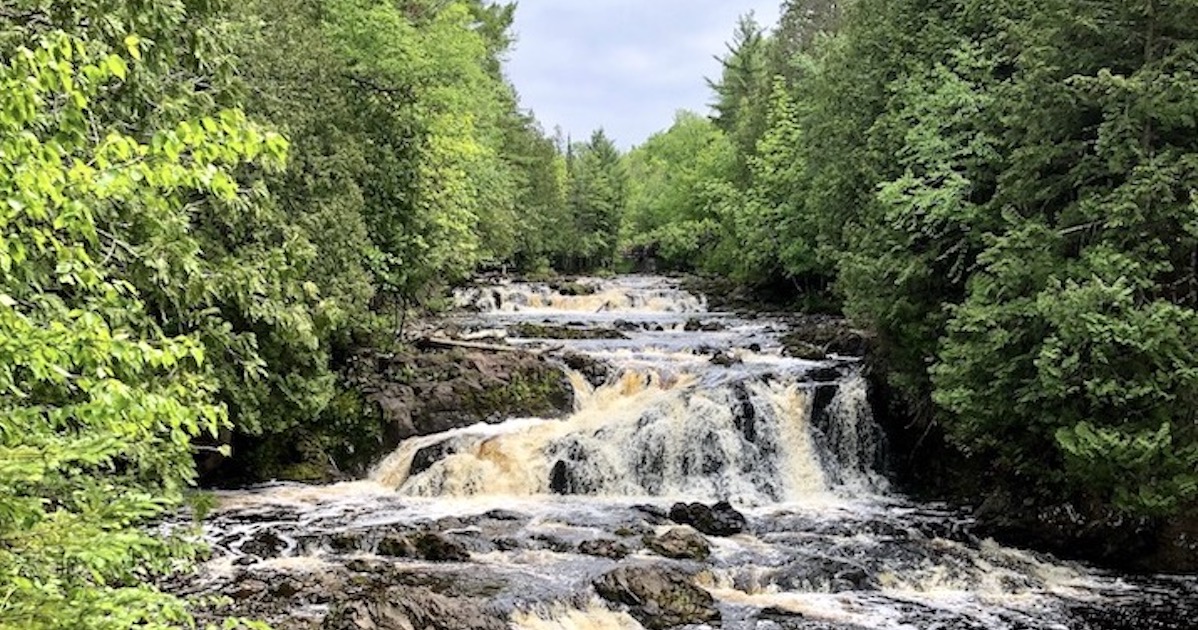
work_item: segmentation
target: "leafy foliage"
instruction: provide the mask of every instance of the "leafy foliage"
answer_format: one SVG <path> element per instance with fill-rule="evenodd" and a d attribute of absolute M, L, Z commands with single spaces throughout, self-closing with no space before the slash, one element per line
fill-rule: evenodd
<path fill-rule="evenodd" d="M 135 208 L 145 223 L 166 226 L 186 223 L 190 203 L 200 198 L 230 205 L 238 200 L 235 171 L 251 161 L 269 169 L 282 165 L 286 142 L 248 123 L 237 110 L 156 130 L 144 142 L 97 118 L 100 101 L 135 78 L 143 56 L 143 41 L 131 32 L 117 45 L 48 28 L 34 35 L 29 46 L 16 45 L 0 67 L 0 188 L 0 221 L 4 235 L 0 252 L 0 503 L 0 626 L 16 628 L 81 628 L 172 627 L 188 620 L 181 603 L 143 583 L 191 551 L 187 545 L 150 536 L 138 526 L 173 505 L 193 476 L 191 440 L 202 432 L 215 432 L 227 419 L 212 395 L 217 390 L 200 336 L 167 334 L 150 313 L 136 285 L 114 273 L 144 253 L 102 226 L 114 208 Z M 172 264 L 196 268 L 196 257 L 182 257 L 149 263 L 167 274 Z"/>
<path fill-rule="evenodd" d="M 801 0 L 784 4 L 780 27 L 764 36 L 749 17 L 739 22 L 716 91 L 714 124 L 732 147 L 734 168 L 673 189 L 661 183 L 695 168 L 694 154 L 650 161 L 664 140 L 655 138 L 628 157 L 640 181 L 626 224 L 626 242 L 668 242 L 668 235 L 693 229 L 693 217 L 714 208 L 716 252 L 697 264 L 751 282 L 787 277 L 802 290 L 821 289 L 831 281 L 852 318 L 875 331 L 892 380 L 926 423 L 940 425 L 960 451 L 991 464 L 997 479 L 1032 489 L 1042 497 L 1145 515 L 1165 515 L 1192 508 L 1198 501 L 1198 422 L 1195 416 L 1197 270 L 1195 216 L 1198 185 L 1198 82 L 1198 6 L 1187 1 L 1088 2 L 860 0 L 851 4 Z M 714 202 L 680 193 L 689 190 L 717 191 Z"/>

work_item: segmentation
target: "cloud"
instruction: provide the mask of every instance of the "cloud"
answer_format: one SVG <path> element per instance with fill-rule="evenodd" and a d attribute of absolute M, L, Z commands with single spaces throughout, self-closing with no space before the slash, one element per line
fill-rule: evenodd
<path fill-rule="evenodd" d="M 543 125 L 550 130 L 559 125 L 576 139 L 588 136 L 592 130 L 603 126 L 625 149 L 640 142 L 670 124 L 678 108 L 706 112 L 711 96 L 704 79 L 717 76 L 720 67 L 714 56 L 724 54 L 738 16 L 753 10 L 761 23 L 774 23 L 778 12 L 777 0 L 519 0 L 516 19 L 517 44 L 506 65 L 507 74 L 521 94 L 523 106 L 536 112 Z"/>

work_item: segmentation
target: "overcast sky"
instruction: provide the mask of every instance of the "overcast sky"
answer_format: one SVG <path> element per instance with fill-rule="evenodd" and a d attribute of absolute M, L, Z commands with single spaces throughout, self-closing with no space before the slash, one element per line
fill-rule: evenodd
<path fill-rule="evenodd" d="M 623 149 L 641 143 L 650 135 L 669 126 L 677 109 L 688 109 L 706 114 L 711 97 L 704 77 L 717 78 L 720 65 L 712 56 L 724 54 L 739 15 L 753 11 L 759 22 L 771 26 L 777 19 L 779 0 L 518 0 L 515 28 L 518 40 L 507 64 L 507 72 L 520 94 L 524 108 L 532 109 L 550 134 L 557 124 L 576 139 L 585 139 L 594 128 L 603 127 Z"/>

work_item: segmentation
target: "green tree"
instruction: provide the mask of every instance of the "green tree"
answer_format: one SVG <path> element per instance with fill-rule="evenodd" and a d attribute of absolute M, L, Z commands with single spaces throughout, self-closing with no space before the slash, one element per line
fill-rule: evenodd
<path fill-rule="evenodd" d="M 135 209 L 146 223 L 184 225 L 197 198 L 232 204 L 240 197 L 235 174 L 251 160 L 271 169 L 282 164 L 285 141 L 250 124 L 235 110 L 158 129 L 143 129 L 144 141 L 127 134 L 102 104 L 106 96 L 133 84 L 152 45 L 132 31 L 117 38 L 80 36 L 45 26 L 48 15 L 33 7 L 15 15 L 5 12 L 4 40 L 8 47 L 0 71 L 0 223 L 0 469 L 0 628 L 166 628 L 186 624 L 189 616 L 181 603 L 146 584 L 152 576 L 173 568 L 173 559 L 189 555 L 190 546 L 150 536 L 141 525 L 175 505 L 193 476 L 191 439 L 202 432 L 214 432 L 225 420 L 199 336 L 164 333 L 135 286 L 112 273 L 117 249 L 133 257 L 142 251 L 105 229 L 104 219 L 114 206 Z M 148 28 L 163 32 L 179 26 L 179 13 L 146 14 Z M 153 264 L 200 265 L 194 258 Z M 28 45 L 15 44 L 14 31 L 27 33 Z M 42 22 L 31 34 L 28 24 Z"/>
<path fill-rule="evenodd" d="M 628 181 L 626 208 L 621 227 L 621 250 L 635 251 L 656 261 L 662 268 L 680 270 L 703 268 L 709 264 L 711 242 L 718 238 L 717 205 L 722 198 L 719 194 L 733 164 L 732 148 L 724 134 L 709 120 L 687 111 L 680 111 L 671 129 L 655 135 L 624 157 L 624 166 Z"/>
<path fill-rule="evenodd" d="M 601 129 L 594 132 L 588 142 L 574 144 L 569 162 L 569 189 L 567 202 L 572 222 L 572 246 L 566 250 L 566 259 L 558 266 L 573 271 L 609 267 L 614 260 L 626 193 L 626 176 L 623 170 L 619 150 Z"/>

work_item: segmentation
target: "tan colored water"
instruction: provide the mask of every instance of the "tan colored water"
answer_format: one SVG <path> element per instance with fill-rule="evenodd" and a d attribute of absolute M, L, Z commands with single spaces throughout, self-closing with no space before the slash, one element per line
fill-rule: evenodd
<path fill-rule="evenodd" d="M 563 419 L 517 418 L 407 440 L 377 466 L 370 480 L 319 487 L 285 485 L 219 494 L 220 506 L 206 527 L 218 553 L 204 576 L 219 590 L 247 570 L 265 581 L 341 571 L 355 560 L 381 561 L 420 584 L 480 590 L 511 630 L 641 630 L 644 626 L 620 605 L 598 599 L 589 582 L 616 565 L 660 564 L 685 569 L 717 599 L 725 630 L 923 630 L 1036 630 L 1132 630 L 1135 625 L 1091 625 L 1074 611 L 1112 601 L 1178 601 L 1191 586 L 1168 587 L 1149 597 L 1124 581 L 1078 566 L 973 538 L 966 518 L 948 511 L 916 505 L 890 494 L 884 473 L 884 439 L 869 410 L 867 385 L 852 363 L 813 363 L 784 356 L 776 339 L 785 328 L 767 319 L 746 320 L 706 313 L 706 302 L 657 277 L 596 281 L 593 296 L 564 296 L 543 285 L 509 284 L 465 290 L 457 295 L 459 306 L 482 313 L 465 319 L 482 331 L 531 322 L 631 330 L 627 340 L 554 342 L 612 365 L 612 377 L 595 387 L 580 373 L 566 372 L 576 392 L 576 412 Z M 748 531 L 731 536 L 708 536 L 712 557 L 702 562 L 665 560 L 645 547 L 643 539 L 675 527 L 663 514 L 676 501 L 730 501 L 748 517 Z M 433 530 L 469 549 L 468 562 L 438 563 L 379 557 L 378 541 L 389 533 Z M 329 613 L 325 603 L 303 601 L 284 611 L 282 627 L 300 627 Z M 580 544 L 597 539 L 626 545 L 631 556 L 617 561 L 581 553 Z M 282 558 L 260 559 L 251 550 L 266 532 L 282 542 Z M 695 317 L 720 324 L 708 332 L 685 332 L 685 323 Z M 813 382 L 809 374 L 814 368 L 840 370 L 836 382 Z M 714 365 L 709 359 L 719 351 L 736 358 L 731 365 Z"/>

